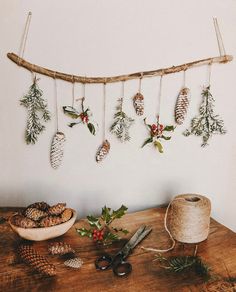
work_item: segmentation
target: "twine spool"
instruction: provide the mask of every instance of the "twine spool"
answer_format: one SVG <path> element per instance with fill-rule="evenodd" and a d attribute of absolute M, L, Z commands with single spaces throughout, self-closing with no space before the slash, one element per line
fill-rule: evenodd
<path fill-rule="evenodd" d="M 171 203 L 171 207 L 169 213 L 169 228 L 170 232 L 174 239 L 180 242 L 185 243 L 198 243 L 207 239 L 209 232 L 210 219 L 211 205 L 210 200 L 204 196 L 200 195 L 192 194 L 183 194 L 175 197 Z"/>

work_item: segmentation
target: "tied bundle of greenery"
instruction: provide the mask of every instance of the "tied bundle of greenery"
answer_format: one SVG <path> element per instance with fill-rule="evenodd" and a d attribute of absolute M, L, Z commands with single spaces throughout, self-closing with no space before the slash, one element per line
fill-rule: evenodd
<path fill-rule="evenodd" d="M 110 210 L 112 209 L 105 206 L 102 208 L 101 217 L 97 218 L 91 215 L 87 216 L 88 224 L 89 222 L 90 227 L 89 229 L 85 228 L 80 228 L 75 230 L 79 233 L 78 234 L 84 237 L 88 237 L 92 239 L 96 242 L 101 243 L 105 245 L 110 244 L 114 241 L 121 239 L 121 234 L 125 235 L 129 233 L 129 231 L 125 229 L 121 228 L 117 228 L 111 225 L 115 219 L 119 219 L 119 218 L 123 217 L 128 209 L 126 206 L 122 205 L 119 209 L 115 210 Z"/>
<path fill-rule="evenodd" d="M 205 88 L 204 88 L 201 95 L 202 95 L 203 100 L 199 110 L 200 115 L 194 118 L 193 118 L 191 122 L 191 126 L 189 130 L 187 129 L 183 134 L 186 136 L 194 135 L 202 137 L 203 141 L 204 142 L 200 145 L 203 147 L 207 146 L 209 138 L 214 134 L 225 134 L 226 132 L 225 128 L 224 127 L 224 122 L 223 120 L 219 118 L 219 115 L 215 115 L 214 112 L 214 104 L 215 100 L 212 95 L 210 91 L 210 86 L 209 86 Z"/>
<path fill-rule="evenodd" d="M 30 87 L 28 93 L 20 100 L 20 104 L 26 107 L 28 111 L 27 125 L 25 135 L 25 139 L 27 144 L 34 144 L 37 140 L 38 136 L 45 128 L 45 127 L 42 123 L 42 121 L 46 122 L 50 120 L 51 116 L 50 113 L 47 108 L 47 104 L 43 98 L 42 96 L 43 94 L 42 90 L 39 87 L 37 83 L 38 80 L 35 75 L 33 82 L 33 83 Z"/>

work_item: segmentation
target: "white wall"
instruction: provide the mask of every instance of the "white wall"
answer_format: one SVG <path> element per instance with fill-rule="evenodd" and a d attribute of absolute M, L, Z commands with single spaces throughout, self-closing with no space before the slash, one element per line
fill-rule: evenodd
<path fill-rule="evenodd" d="M 236 2 L 232 0 L 181 0 L 177 1 L 137 0 L 79 0 L 55 0 L 47 1 L 25 0 L 0 0 L 0 72 L 1 104 L 0 125 L 1 129 L 0 156 L 1 169 L 0 184 L 1 206 L 23 206 L 34 201 L 45 200 L 51 203 L 65 201 L 72 207 L 78 209 L 80 216 L 97 211 L 105 204 L 115 208 L 123 204 L 127 205 L 131 211 L 150 207 L 167 202 L 176 194 L 190 192 L 207 195 L 212 201 L 213 209 L 212 216 L 230 228 L 236 230 L 235 199 L 236 126 L 235 115 L 236 102 L 235 61 L 225 65 L 214 65 L 212 73 L 212 91 L 216 99 L 216 111 L 224 118 L 228 131 L 227 135 L 214 137 L 210 142 L 210 146 L 204 149 L 200 147 L 201 139 L 196 137 L 185 138 L 181 133 L 189 124 L 191 117 L 198 113 L 198 108 L 201 101 L 200 92 L 207 79 L 207 68 L 203 67 L 190 70 L 187 74 L 188 85 L 192 92 L 192 100 L 188 117 L 185 124 L 176 130 L 171 141 L 165 142 L 165 152 L 162 156 L 151 147 L 139 148 L 148 134 L 140 118 L 136 118 L 136 124 L 132 130 L 132 143 L 122 144 L 108 133 L 108 138 L 111 143 L 111 153 L 101 165 L 97 165 L 94 158 L 97 149 L 102 139 L 102 130 L 94 138 L 85 127 L 69 128 L 67 124 L 69 120 L 60 111 L 60 121 L 61 129 L 67 136 L 65 155 L 62 167 L 56 171 L 51 168 L 49 161 L 49 152 L 52 137 L 55 131 L 55 112 L 53 90 L 53 81 L 41 75 L 40 85 L 44 92 L 54 117 L 35 146 L 27 146 L 24 141 L 24 133 L 26 122 L 26 110 L 19 104 L 19 100 L 29 87 L 31 80 L 31 74 L 23 68 L 19 68 L 6 57 L 7 52 L 18 52 L 19 45 L 27 13 L 31 10 L 33 14 L 25 57 L 29 61 L 59 71 L 90 76 L 107 76 L 165 67 L 203 58 L 219 55 L 212 20 L 213 15 L 218 17 L 227 52 L 236 56 L 236 40 L 235 36 L 236 18 Z M 161 120 L 167 124 L 173 123 L 173 110 L 177 94 L 182 84 L 183 74 L 179 73 L 174 75 L 164 76 Z M 157 106 L 158 78 L 143 80 L 143 90 L 146 100 L 146 115 L 151 123 Z M 97 120 L 101 125 L 102 117 L 102 85 L 92 85 L 87 88 L 87 101 Z M 108 104 L 108 125 L 112 122 L 116 100 L 120 96 L 121 84 L 107 85 Z M 71 84 L 58 80 L 59 101 L 60 105 L 71 105 Z M 135 116 L 132 106 L 131 98 L 137 91 L 138 81 L 126 82 L 126 93 L 125 108 L 130 115 Z M 76 85 L 77 96 L 81 93 L 81 87 Z"/>

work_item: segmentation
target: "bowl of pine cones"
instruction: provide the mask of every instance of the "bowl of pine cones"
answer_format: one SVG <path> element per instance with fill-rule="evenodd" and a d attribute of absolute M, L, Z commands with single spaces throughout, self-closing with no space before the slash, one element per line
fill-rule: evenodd
<path fill-rule="evenodd" d="M 37 202 L 30 205 L 25 209 L 21 212 L 14 215 L 9 218 L 9 223 L 12 229 L 21 237 L 28 240 L 36 241 L 40 241 L 54 238 L 62 235 L 68 231 L 71 228 L 75 221 L 77 216 L 77 212 L 70 208 L 66 208 L 66 203 L 59 203 L 55 205 L 51 206 L 44 202 Z"/>

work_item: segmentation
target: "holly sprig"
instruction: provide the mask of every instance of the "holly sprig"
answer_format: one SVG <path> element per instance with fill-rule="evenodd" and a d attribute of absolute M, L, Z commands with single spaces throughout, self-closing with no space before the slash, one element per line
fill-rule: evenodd
<path fill-rule="evenodd" d="M 91 215 L 87 215 L 87 220 L 90 227 L 91 228 L 77 228 L 76 230 L 80 236 L 92 238 L 95 242 L 103 243 L 105 245 L 110 244 L 114 241 L 121 239 L 121 234 L 125 235 L 129 233 L 129 231 L 125 229 L 121 228 L 117 228 L 110 225 L 112 224 L 114 220 L 119 219 L 124 216 L 126 212 L 128 209 L 126 206 L 122 205 L 119 209 L 115 210 L 113 210 L 105 205 L 102 209 L 102 211 L 100 217 L 95 217 Z"/>
<path fill-rule="evenodd" d="M 146 145 L 152 143 L 157 150 L 161 153 L 163 153 L 163 147 L 160 141 L 161 139 L 166 140 L 170 140 L 171 138 L 171 136 L 166 136 L 165 137 L 164 132 L 173 132 L 175 128 L 173 125 L 167 125 L 165 126 L 159 122 L 159 117 L 158 115 L 156 123 L 151 125 L 152 124 L 147 124 L 146 119 L 145 117 L 144 122 L 149 131 L 149 138 L 147 138 L 144 142 L 142 146 L 142 148 Z"/>
<path fill-rule="evenodd" d="M 75 122 L 71 122 L 68 126 L 72 128 L 74 126 L 82 123 L 86 125 L 89 130 L 91 134 L 95 135 L 96 133 L 96 129 L 95 125 L 91 122 L 92 113 L 89 108 L 85 109 L 84 106 L 84 98 L 82 98 L 81 105 L 82 110 L 81 112 L 77 111 L 74 107 L 70 106 L 63 106 L 63 109 L 64 113 L 73 119 L 77 119 L 79 120 Z"/>

